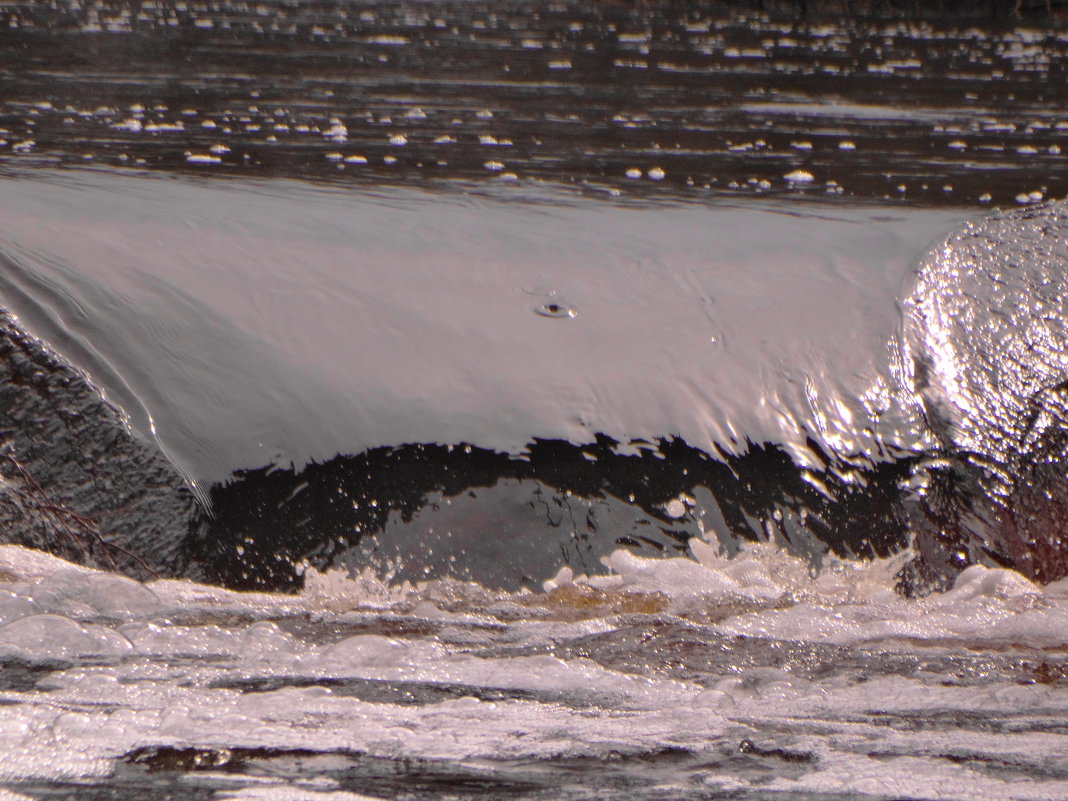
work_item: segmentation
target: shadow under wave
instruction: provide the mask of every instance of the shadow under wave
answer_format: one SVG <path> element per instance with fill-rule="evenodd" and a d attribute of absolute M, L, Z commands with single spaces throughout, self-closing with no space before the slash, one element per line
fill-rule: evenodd
<path fill-rule="evenodd" d="M 906 484 L 919 459 L 911 455 L 858 467 L 839 463 L 810 439 L 809 444 L 823 470 L 801 468 L 780 445 L 749 443 L 744 453 L 706 453 L 678 439 L 664 439 L 621 450 L 617 441 L 603 434 L 581 446 L 561 440 L 536 440 L 519 456 L 476 447 L 416 444 L 374 449 L 298 469 L 273 467 L 238 472 L 233 479 L 210 488 L 212 518 L 205 542 L 193 548 L 194 560 L 207 566 L 210 580 L 245 589 L 299 587 L 303 566 L 372 568 L 399 581 L 451 575 L 509 589 L 539 585 L 566 563 L 581 574 L 607 572 L 598 559 L 621 546 L 645 555 L 685 555 L 691 537 L 715 538 L 730 552 L 744 541 L 773 540 L 809 557 L 815 566 L 826 549 L 842 558 L 886 557 L 906 546 L 909 537 Z"/>

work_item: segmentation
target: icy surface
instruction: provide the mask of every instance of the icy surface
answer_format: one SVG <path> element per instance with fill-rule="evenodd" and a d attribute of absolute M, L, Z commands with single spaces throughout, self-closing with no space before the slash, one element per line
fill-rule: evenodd
<path fill-rule="evenodd" d="M 812 576 L 802 561 L 770 546 L 750 547 L 731 560 L 697 541 L 692 559 L 646 560 L 620 551 L 606 559 L 613 573 L 588 579 L 565 568 L 539 592 L 504 593 L 453 580 L 392 586 L 369 575 L 311 574 L 301 595 L 249 594 L 167 579 L 142 585 L 10 546 L 0 548 L 4 623 L 0 629 L 0 785 L 14 797 L 78 783 L 124 787 L 131 797 L 182 781 L 218 799 L 363 799 L 429 786 L 425 798 L 444 797 L 477 779 L 481 798 L 617 798 L 565 768 L 588 759 L 610 771 L 618 798 L 706 797 L 760 790 L 790 797 L 920 798 L 1057 799 L 1068 793 L 1068 661 L 1068 584 L 1040 587 L 1009 571 L 972 567 L 945 594 L 907 601 L 887 589 L 899 561 L 835 564 Z"/>

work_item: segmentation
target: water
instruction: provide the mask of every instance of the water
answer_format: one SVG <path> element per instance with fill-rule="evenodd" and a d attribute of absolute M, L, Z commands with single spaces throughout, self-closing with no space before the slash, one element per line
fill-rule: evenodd
<path fill-rule="evenodd" d="M 705 6 L 465 3 L 6 6 L 0 14 L 0 303 L 90 378 L 182 472 L 210 512 L 204 541 L 190 541 L 198 578 L 131 579 L 7 544 L 0 555 L 0 798 L 409 799 L 852 799 L 1063 798 L 1066 794 L 1066 580 L 1039 586 L 978 551 L 936 566 L 947 591 L 907 598 L 896 590 L 922 528 L 912 510 L 945 449 L 902 377 L 902 307 L 925 253 L 968 220 L 1065 194 L 1064 31 L 1037 16 L 1012 27 L 977 15 L 954 20 L 814 19 Z"/>
<path fill-rule="evenodd" d="M 508 594 L 458 582 L 389 586 L 370 576 L 313 575 L 298 596 L 238 594 L 184 582 L 163 581 L 140 585 L 112 575 L 72 572 L 69 565 L 8 546 L 0 555 L 10 595 L 5 595 L 3 637 L 3 777 L 15 798 L 178 797 L 229 798 L 962 798 L 1059 798 L 1066 790 L 1063 632 L 1068 605 L 1064 582 L 1041 589 L 1008 571 L 971 567 L 952 592 L 906 602 L 887 587 L 892 565 L 841 565 L 810 580 L 803 562 L 766 546 L 727 561 L 708 546 L 695 549 L 701 562 L 614 556 L 615 577 L 574 584 L 565 572 L 542 593 Z"/>
<path fill-rule="evenodd" d="M 800 515 L 794 544 L 822 550 L 821 538 L 863 553 L 902 546 L 900 525 L 872 534 L 867 512 L 823 508 L 815 485 L 849 480 L 827 473 L 826 459 L 848 460 L 839 473 L 922 450 L 931 438 L 892 376 L 901 287 L 930 245 L 969 215 L 963 210 L 822 206 L 796 209 L 782 202 L 627 205 L 539 190 L 480 197 L 404 188 L 341 192 L 276 181 L 244 183 L 42 171 L 0 184 L 0 206 L 12 229 L 4 247 L 11 304 L 39 334 L 84 363 L 145 433 L 212 496 L 216 543 L 233 542 L 244 551 L 231 567 L 221 567 L 230 552 L 209 558 L 227 583 L 278 584 L 272 554 L 328 567 L 376 529 L 412 528 L 373 540 L 378 564 L 403 556 L 405 578 L 425 570 L 536 586 L 557 570 L 562 547 L 589 569 L 624 536 L 640 547 L 683 549 L 701 517 L 726 538 Z M 773 455 L 808 471 L 753 490 L 722 474 L 722 456 L 757 461 L 730 469 L 755 477 L 777 469 Z M 487 524 L 525 543 L 522 557 L 479 553 Z M 244 474 L 225 484 L 234 469 L 276 465 L 270 476 Z M 687 514 L 665 515 L 668 502 L 693 495 Z M 426 559 L 435 527 L 453 541 Z M 752 443 L 774 445 L 769 465 L 753 454 Z M 562 511 L 545 530 L 542 498 Z M 664 466 L 641 464 L 642 453 L 664 456 L 673 446 Z M 732 516 L 733 494 L 751 495 Z M 807 533 L 820 517 L 828 534 Z M 778 503 L 779 490 L 803 501 Z M 404 547 L 414 535 L 427 547 Z"/>
<path fill-rule="evenodd" d="M 597 194 L 753 195 L 775 193 L 883 198 L 922 204 L 1004 204 L 1034 192 L 1060 197 L 1065 193 L 1065 32 L 1038 16 L 1016 27 L 990 24 L 981 11 L 955 20 L 768 17 L 737 3 L 732 12 L 714 3 L 648 3 L 640 11 L 615 4 L 462 2 L 350 4 L 187 2 L 180 5 L 30 4 L 4 7 L 0 71 L 9 78 L 0 108 L 4 163 L 116 167 L 228 175 L 289 175 L 350 185 L 549 180 Z"/>

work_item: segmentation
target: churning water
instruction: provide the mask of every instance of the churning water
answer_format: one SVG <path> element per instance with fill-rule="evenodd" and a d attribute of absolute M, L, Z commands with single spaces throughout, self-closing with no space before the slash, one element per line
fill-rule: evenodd
<path fill-rule="evenodd" d="M 895 589 L 909 552 L 910 522 L 897 512 L 938 444 L 901 377 L 901 305 L 929 248 L 991 205 L 1026 206 L 1068 190 L 1068 115 L 1062 68 L 1068 37 L 1054 28 L 876 20 L 813 22 L 685 4 L 460 3 L 7 4 L 0 11 L 0 304 L 82 371 L 183 471 L 208 509 L 215 559 L 198 573 L 231 588 L 175 577 L 140 582 L 13 545 L 0 546 L 0 799 L 809 799 L 1060 799 L 1068 796 L 1068 583 L 1037 584 L 988 562 L 949 577 L 949 590 L 907 599 Z"/>
<path fill-rule="evenodd" d="M 609 559 L 614 575 L 586 581 L 564 571 L 541 592 L 508 593 L 454 581 L 388 585 L 369 574 L 310 573 L 300 595 L 240 594 L 175 580 L 141 584 L 107 573 L 89 573 L 13 545 L 0 552 L 5 578 L 0 742 L 7 798 L 238 798 L 242 799 L 483 798 L 603 799 L 1062 798 L 1068 789 L 1063 739 L 1068 725 L 1063 633 L 1068 625 L 1068 591 L 1063 583 L 1040 589 L 1010 571 L 971 567 L 948 593 L 905 601 L 890 589 L 893 564 L 840 564 L 810 578 L 805 562 L 768 546 L 753 546 L 735 559 L 721 558 L 710 544 L 694 544 L 696 559 L 644 560 L 619 551 Z"/>

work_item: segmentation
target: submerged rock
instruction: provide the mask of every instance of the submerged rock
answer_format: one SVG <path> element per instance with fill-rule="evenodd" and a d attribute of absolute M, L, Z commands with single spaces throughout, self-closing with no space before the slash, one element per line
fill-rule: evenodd
<path fill-rule="evenodd" d="M 916 565 L 920 573 L 950 575 L 969 563 L 992 560 L 1045 583 L 1068 575 L 1068 300 L 1068 203 L 1061 202 L 1003 212 L 965 227 L 928 256 L 920 266 L 915 287 L 904 303 L 906 366 L 926 419 L 944 449 L 931 469 L 917 541 L 921 562 Z"/>
<path fill-rule="evenodd" d="M 186 546 L 203 528 L 204 514 L 188 482 L 153 444 L 143 441 L 131 429 L 124 413 L 105 399 L 88 377 L 22 328 L 15 316 L 0 310 L 0 541 L 42 549 L 76 562 L 117 571 L 143 579 L 157 575 L 200 575 L 198 567 L 190 562 Z"/>

